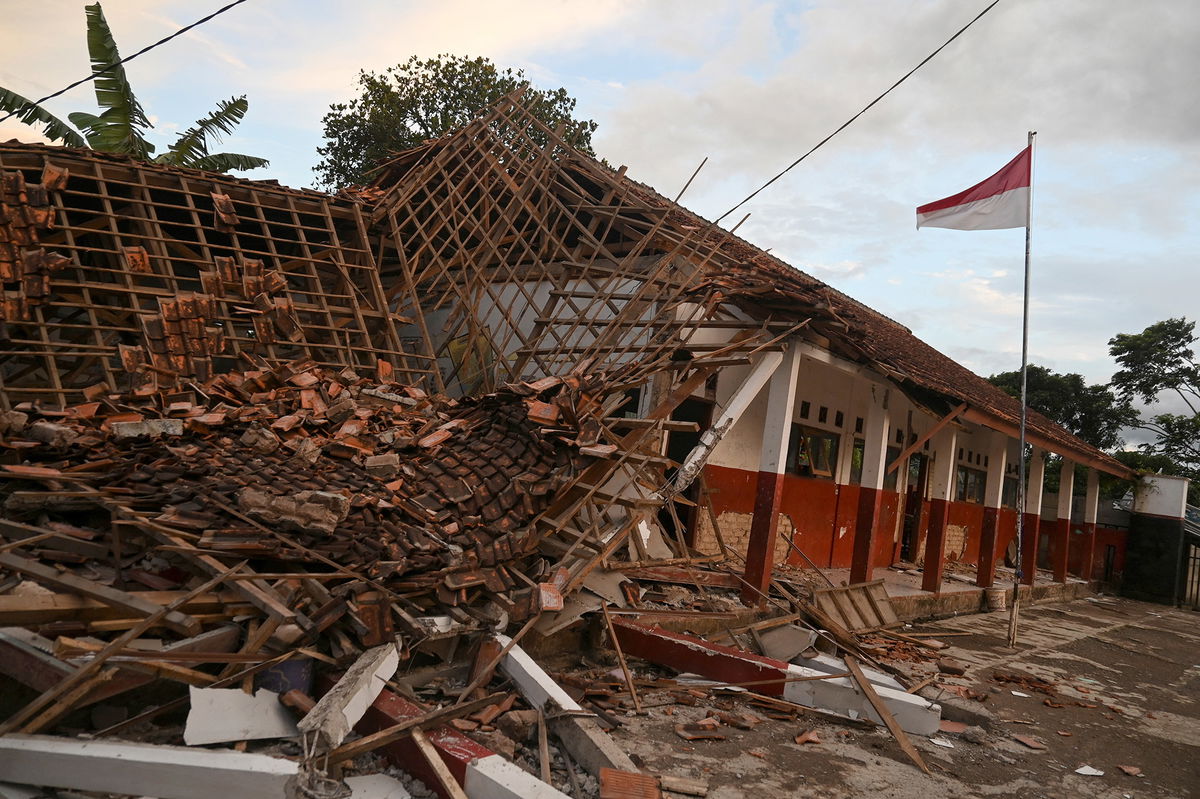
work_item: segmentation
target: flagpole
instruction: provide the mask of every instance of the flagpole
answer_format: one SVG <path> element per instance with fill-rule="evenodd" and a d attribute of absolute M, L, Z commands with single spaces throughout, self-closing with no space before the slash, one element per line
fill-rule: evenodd
<path fill-rule="evenodd" d="M 1008 631 L 1008 647 L 1016 648 L 1020 593 L 1023 559 L 1024 520 L 1026 505 L 1026 461 L 1025 457 L 1027 413 L 1027 378 L 1030 294 L 1030 260 L 1031 248 L 1034 146 L 1036 131 L 1028 131 L 1028 148 L 1030 152 L 1030 182 L 1027 204 L 1024 270 L 1024 284 L 1020 392 L 1020 417 L 1019 430 L 1017 510 L 1016 521 L 1016 562 L 1014 570 L 1013 589 Z M 1036 559 L 1033 568 L 1036 577 Z"/>

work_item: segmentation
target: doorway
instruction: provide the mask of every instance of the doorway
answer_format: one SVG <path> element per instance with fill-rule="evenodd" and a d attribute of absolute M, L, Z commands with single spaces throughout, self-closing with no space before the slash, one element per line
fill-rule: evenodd
<path fill-rule="evenodd" d="M 699 443 L 701 435 L 710 426 L 715 405 L 713 401 L 697 397 L 689 397 L 679 404 L 671 415 L 671 421 L 695 422 L 699 429 L 695 431 L 673 431 L 667 434 L 666 457 L 680 465 Z M 690 547 L 694 547 L 696 530 L 699 518 L 700 481 L 694 481 L 681 495 L 687 502 L 672 501 L 673 513 L 666 506 L 659 511 L 659 521 L 665 533 L 673 540 L 682 540 Z M 667 482 L 673 479 L 678 469 L 669 467 L 665 475 Z M 676 518 L 681 528 L 677 529 Z"/>
<path fill-rule="evenodd" d="M 930 457 L 921 453 L 911 455 L 908 461 L 908 477 L 904 502 L 903 527 L 900 556 L 902 561 L 915 562 L 917 553 L 916 548 L 920 531 L 923 526 L 927 491 Z"/>

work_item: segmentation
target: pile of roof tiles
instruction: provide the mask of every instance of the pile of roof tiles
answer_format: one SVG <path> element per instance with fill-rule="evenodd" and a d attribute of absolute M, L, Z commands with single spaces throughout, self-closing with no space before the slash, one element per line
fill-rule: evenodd
<path fill-rule="evenodd" d="M 243 663 L 267 660 L 298 646 L 344 664 L 368 648 L 402 635 L 413 647 L 451 625 L 463 630 L 519 620 L 561 600 L 548 562 L 535 553 L 529 524 L 604 446 L 597 445 L 595 423 L 580 422 L 576 408 L 590 401 L 586 381 L 580 377 L 548 378 L 472 399 L 452 400 L 389 381 L 383 365 L 370 380 L 347 370 L 334 374 L 309 362 L 227 373 L 187 387 L 118 394 L 101 385 L 87 392 L 88 402 L 65 410 L 41 409 L 27 402 L 0 415 L 0 626 L 19 624 L 48 641 L 63 635 L 93 637 L 93 650 L 148 617 L 146 596 L 178 597 L 213 575 L 222 579 L 219 607 L 179 606 L 150 626 L 158 636 L 185 636 L 235 619 L 245 627 Z M 49 592 L 66 597 L 60 613 L 42 606 Z M 269 624 L 275 634 L 253 636 L 255 626 Z M 90 601 L 108 612 L 79 612 Z"/>
<path fill-rule="evenodd" d="M 61 188 L 66 179 L 66 171 L 47 163 L 40 184 L 27 183 L 21 172 L 0 172 L 0 324 L 29 318 L 30 307 L 40 304 L 49 294 L 49 276 L 69 263 L 69 259 L 59 254 L 47 251 L 39 245 L 40 232 L 52 229 L 54 220 L 50 200 L 50 191 Z"/>

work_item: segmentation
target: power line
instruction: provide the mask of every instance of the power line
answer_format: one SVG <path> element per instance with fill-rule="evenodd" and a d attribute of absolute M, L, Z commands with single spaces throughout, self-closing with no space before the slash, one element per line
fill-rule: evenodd
<path fill-rule="evenodd" d="M 993 0 L 983 10 L 936 49 L 862 109 L 785 168 L 715 220 L 714 225 L 744 205 L 795 167 L 845 129 L 903 83 L 977 22 L 997 5 L 1001 0 Z"/>
<path fill-rule="evenodd" d="M 82 79 L 75 81 L 62 89 L 32 102 L 32 105 L 40 105 L 46 101 L 59 96 L 76 87 L 93 80 L 104 74 L 173 39 L 207 22 L 247 0 L 235 0 L 225 6 L 166 37 L 145 47 L 133 54 L 103 68 Z M 0 120 L 1 124 L 19 113 L 19 109 L 10 112 Z"/>

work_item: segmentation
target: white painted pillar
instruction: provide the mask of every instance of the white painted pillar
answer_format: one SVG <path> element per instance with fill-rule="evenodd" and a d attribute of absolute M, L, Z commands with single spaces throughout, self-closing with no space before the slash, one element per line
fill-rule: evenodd
<path fill-rule="evenodd" d="M 1035 445 L 1031 451 L 1031 455 L 1027 477 L 1027 484 L 1024 494 L 1024 514 L 1022 518 L 1023 532 L 1021 547 L 1021 564 L 1022 582 L 1028 585 L 1033 585 L 1035 580 L 1040 531 L 1040 522 L 1045 470 L 1045 451 Z"/>
<path fill-rule="evenodd" d="M 1071 519 L 1074 484 L 1074 462 L 1064 456 L 1061 463 L 1057 508 L 1057 519 L 1051 544 L 1051 564 L 1055 582 L 1066 582 L 1068 572 L 1071 531 Z"/>
<path fill-rule="evenodd" d="M 1005 433 L 980 429 L 988 435 L 986 478 L 984 493 L 984 511 L 980 536 L 980 546 L 978 559 L 976 584 L 982 587 L 988 587 L 993 585 L 996 561 L 1001 542 L 1000 529 L 1000 509 L 1002 505 L 1004 482 L 1007 466 L 1007 459 L 1009 439 Z"/>
<path fill-rule="evenodd" d="M 772 572 L 784 473 L 791 433 L 801 356 L 799 347 L 792 346 L 785 352 L 783 362 L 774 372 L 768 386 L 768 397 L 763 433 L 759 472 L 757 477 L 755 502 L 746 556 L 745 577 L 741 600 L 748 605 L 756 605 L 763 601 L 767 594 Z"/>
<path fill-rule="evenodd" d="M 864 450 L 855 526 L 850 580 L 851 584 L 871 581 L 872 575 L 872 559 L 881 533 L 879 525 L 889 432 L 890 428 L 888 410 L 889 388 L 871 382 L 864 407 Z"/>
<path fill-rule="evenodd" d="M 1099 489 L 1100 475 L 1098 470 L 1090 467 L 1087 474 L 1087 485 L 1083 511 L 1084 549 L 1079 576 L 1086 581 L 1092 580 L 1094 568 L 1096 528 L 1098 519 Z"/>
<path fill-rule="evenodd" d="M 954 490 L 957 462 L 957 425 L 949 424 L 934 436 L 931 444 L 935 455 L 929 476 L 930 494 L 930 516 L 926 542 L 922 586 L 924 591 L 939 592 L 942 584 L 949 505 Z"/>

